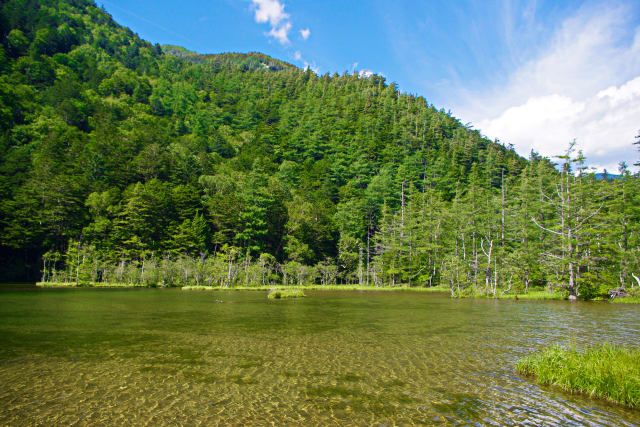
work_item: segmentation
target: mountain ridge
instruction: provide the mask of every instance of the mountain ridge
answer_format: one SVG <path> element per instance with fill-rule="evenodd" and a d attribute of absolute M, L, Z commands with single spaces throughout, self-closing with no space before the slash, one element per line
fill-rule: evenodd
<path fill-rule="evenodd" d="M 226 62 L 235 63 L 248 69 L 254 69 L 260 65 L 272 71 L 280 71 L 286 69 L 290 69 L 301 70 L 294 65 L 277 59 L 259 52 L 249 52 L 245 53 L 231 52 L 226 52 L 215 54 L 201 54 L 184 48 L 179 46 L 171 45 L 161 45 L 164 54 L 172 55 L 176 57 L 186 59 L 195 64 L 200 64 L 206 61 L 222 63 Z"/>

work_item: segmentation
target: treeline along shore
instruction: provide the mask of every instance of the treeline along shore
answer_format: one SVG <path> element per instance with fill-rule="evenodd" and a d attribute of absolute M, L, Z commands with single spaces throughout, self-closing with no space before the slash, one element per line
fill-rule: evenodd
<path fill-rule="evenodd" d="M 240 286 L 357 284 L 366 287 L 445 288 L 455 295 L 505 296 L 547 291 L 585 299 L 635 292 L 640 282 L 640 178 L 622 161 L 615 177 L 596 177 L 574 143 L 559 140 L 568 147 L 551 160 L 532 152 L 525 160 L 510 145 L 490 140 L 422 97 L 399 92 L 397 85 L 378 75 L 362 76 L 348 73 L 319 75 L 259 53 L 200 55 L 175 46 L 152 45 L 115 22 L 110 15 L 90 0 L 7 0 L 0 8 L 0 280 L 83 283 L 121 283 L 151 286 Z"/>

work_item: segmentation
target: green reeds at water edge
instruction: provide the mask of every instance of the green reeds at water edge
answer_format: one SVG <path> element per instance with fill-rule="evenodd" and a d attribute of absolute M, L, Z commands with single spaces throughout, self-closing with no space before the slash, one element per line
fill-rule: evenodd
<path fill-rule="evenodd" d="M 624 348 L 608 343 L 591 347 L 580 351 L 574 347 L 565 347 L 557 345 L 543 349 L 533 354 L 520 359 L 517 365 L 518 372 L 524 375 L 535 376 L 541 384 L 557 386 L 566 391 L 585 393 L 592 397 L 601 398 L 635 408 L 640 407 L 640 348 Z"/>

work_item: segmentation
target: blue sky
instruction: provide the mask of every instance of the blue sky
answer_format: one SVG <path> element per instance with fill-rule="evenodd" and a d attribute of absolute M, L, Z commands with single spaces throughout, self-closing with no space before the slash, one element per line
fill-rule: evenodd
<path fill-rule="evenodd" d="M 560 154 L 574 137 L 594 168 L 615 171 L 619 161 L 636 162 L 640 155 L 632 144 L 640 129 L 640 2 L 633 0 L 605 1 L 557 1 L 463 0 L 449 1 L 263 0 L 135 1 L 109 0 L 99 2 L 116 20 L 152 43 L 176 44 L 201 53 L 241 52 L 258 51 L 303 67 L 309 66 L 318 73 L 371 72 L 384 75 L 388 82 L 396 82 L 402 91 L 423 96 L 438 108 L 449 110 L 464 123 L 470 123 L 488 137 L 514 144 L 518 152 L 526 156 L 532 148 L 544 155 Z"/>

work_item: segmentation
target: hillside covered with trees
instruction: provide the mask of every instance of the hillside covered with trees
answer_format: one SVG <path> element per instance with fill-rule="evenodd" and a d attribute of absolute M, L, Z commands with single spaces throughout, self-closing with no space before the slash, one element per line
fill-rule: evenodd
<path fill-rule="evenodd" d="M 382 76 L 319 75 L 258 53 L 200 55 L 175 46 L 150 45 L 88 0 L 3 0 L 0 20 L 0 281 L 140 282 L 152 286 L 208 285 L 227 286 L 284 283 L 354 283 L 372 286 L 448 286 L 455 292 L 522 292 L 531 287 L 549 287 L 590 298 L 617 286 L 640 284 L 640 179 L 621 164 L 620 180 L 600 180 L 590 173 L 580 153 L 567 141 L 558 141 L 569 147 L 555 163 L 534 153 L 525 160 L 510 147 L 489 140 L 423 98 L 402 93 Z"/>

